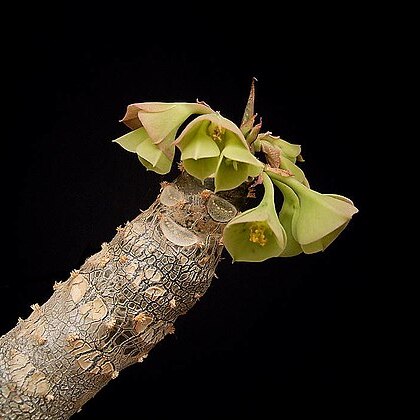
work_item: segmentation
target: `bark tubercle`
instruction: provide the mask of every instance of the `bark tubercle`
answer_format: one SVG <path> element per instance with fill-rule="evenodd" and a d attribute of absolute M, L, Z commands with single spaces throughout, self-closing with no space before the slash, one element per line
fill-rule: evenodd
<path fill-rule="evenodd" d="M 0 338 L 0 419 L 68 419 L 123 369 L 137 362 L 142 362 L 152 348 L 168 334 L 174 333 L 174 321 L 191 308 L 210 286 L 223 246 L 221 240 L 224 226 L 236 213 L 236 208 L 245 194 L 241 191 L 215 195 L 211 191 L 211 184 L 203 185 L 185 173 L 173 183 L 164 184 L 160 195 L 150 208 L 119 230 L 110 243 L 103 245 L 101 251 L 91 257 L 77 270 L 73 271 L 67 281 L 54 284 L 54 294 L 44 305 L 32 305 L 33 313 L 25 320 L 20 320 L 15 328 Z"/>

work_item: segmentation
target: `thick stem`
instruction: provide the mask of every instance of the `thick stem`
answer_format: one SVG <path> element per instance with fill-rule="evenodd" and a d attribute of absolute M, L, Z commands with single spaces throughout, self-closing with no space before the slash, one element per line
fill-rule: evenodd
<path fill-rule="evenodd" d="M 152 348 L 166 335 L 174 332 L 174 323 L 178 316 L 186 313 L 203 295 L 210 285 L 223 247 L 221 240 L 224 225 L 237 212 L 231 204 L 195 183 L 190 176 L 182 176 L 173 184 L 165 184 L 160 195 L 151 207 L 125 226 L 118 229 L 116 235 L 109 244 L 103 244 L 101 251 L 91 257 L 63 283 L 55 283 L 53 296 L 43 306 L 33 305 L 33 313 L 0 339 L 0 419 L 68 419 L 123 369 L 137 362 L 142 362 Z"/>

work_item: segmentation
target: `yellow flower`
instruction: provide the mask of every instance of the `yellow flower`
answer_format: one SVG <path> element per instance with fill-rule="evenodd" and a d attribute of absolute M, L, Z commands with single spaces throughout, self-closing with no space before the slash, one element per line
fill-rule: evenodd
<path fill-rule="evenodd" d="M 286 234 L 278 219 L 274 201 L 274 190 L 273 185 L 267 174 L 263 173 L 263 180 L 265 191 L 263 199 L 257 207 L 250 209 L 232 219 L 225 227 L 223 235 L 223 241 L 227 249 L 234 261 L 243 261 L 254 262 L 263 261 L 269 258 L 278 256 L 282 253 L 286 246 Z"/>

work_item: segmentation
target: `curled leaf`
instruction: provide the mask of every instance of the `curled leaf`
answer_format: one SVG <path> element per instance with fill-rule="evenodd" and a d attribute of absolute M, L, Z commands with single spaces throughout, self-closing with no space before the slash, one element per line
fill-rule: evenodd
<path fill-rule="evenodd" d="M 299 213 L 300 207 L 299 198 L 292 189 L 285 184 L 274 179 L 273 182 L 282 192 L 284 199 L 282 207 L 279 213 L 279 220 L 286 233 L 287 239 L 286 247 L 280 256 L 283 257 L 290 257 L 302 253 L 302 247 L 296 240 L 293 235 L 293 218 Z"/>
<path fill-rule="evenodd" d="M 174 149 L 161 150 L 157 145 L 153 143 L 148 136 L 144 141 L 140 143 L 138 147 L 136 148 L 136 152 L 140 161 L 148 170 L 152 170 L 159 174 L 165 174 L 170 171 L 174 155 Z"/>
<path fill-rule="evenodd" d="M 153 143 L 144 127 L 141 127 L 115 140 L 114 141 L 126 150 L 137 154 L 140 161 L 148 170 L 152 170 L 160 174 L 165 174 L 169 172 L 171 167 L 174 154 L 174 150 L 173 146 L 164 143 L 159 146 Z"/>
<path fill-rule="evenodd" d="M 171 103 L 149 102 L 131 104 L 127 107 L 127 111 L 125 115 L 121 120 L 130 128 L 134 130 L 140 127 L 144 127 L 155 144 L 164 140 L 173 130 L 178 129 L 181 125 L 190 115 L 197 114 L 205 114 L 213 112 L 211 108 L 202 103 Z"/>
<path fill-rule="evenodd" d="M 126 150 L 133 153 L 136 153 L 137 147 L 149 136 L 144 128 L 138 128 L 112 141 L 118 144 Z"/>
<path fill-rule="evenodd" d="M 148 102 L 129 105 L 126 113 L 121 121 L 134 131 L 125 135 L 114 141 L 127 150 L 138 154 L 140 162 L 148 169 L 152 170 L 160 174 L 165 174 L 169 172 L 172 164 L 175 150 L 173 143 L 179 128 L 186 118 L 193 114 L 200 114 L 213 112 L 208 106 L 202 103 L 169 103 Z"/>
<path fill-rule="evenodd" d="M 321 194 L 305 186 L 294 177 L 284 177 L 277 173 L 271 172 L 267 172 L 282 192 L 284 196 L 285 202 L 279 216 L 284 224 L 289 237 L 293 237 L 293 240 L 300 244 L 302 250 L 306 253 L 312 253 L 325 250 L 338 236 L 342 232 L 358 209 L 353 205 L 352 201 L 345 197 L 332 194 Z M 298 249 L 293 247 L 295 251 Z"/>

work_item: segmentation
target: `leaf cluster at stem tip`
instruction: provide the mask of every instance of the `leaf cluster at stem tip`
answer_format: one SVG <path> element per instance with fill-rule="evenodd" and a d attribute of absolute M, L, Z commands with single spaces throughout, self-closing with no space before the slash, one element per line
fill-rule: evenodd
<path fill-rule="evenodd" d="M 191 175 L 203 181 L 207 178 L 214 178 L 215 192 L 234 189 L 243 183 L 263 184 L 265 193 L 262 200 L 257 206 L 239 214 L 228 222 L 224 230 L 223 241 L 234 261 L 262 261 L 272 257 L 297 255 L 303 252 L 309 254 L 325 250 L 345 228 L 352 217 L 358 210 L 348 198 L 333 194 L 321 194 L 311 189 L 304 173 L 297 163 L 303 162 L 300 146 L 286 141 L 268 132 L 260 134 L 261 122 L 256 123 L 254 109 L 255 89 L 253 84 L 240 127 L 203 103 L 173 103 L 151 102 L 130 104 L 122 120 L 132 131 L 113 141 L 127 150 L 137 155 L 140 162 L 148 169 L 160 174 L 166 174 L 171 170 L 176 148 L 180 149 L 182 168 Z M 277 212 L 274 198 L 275 190 L 283 195 L 282 208 Z M 198 115 L 180 132 L 180 126 L 192 115 Z"/>

